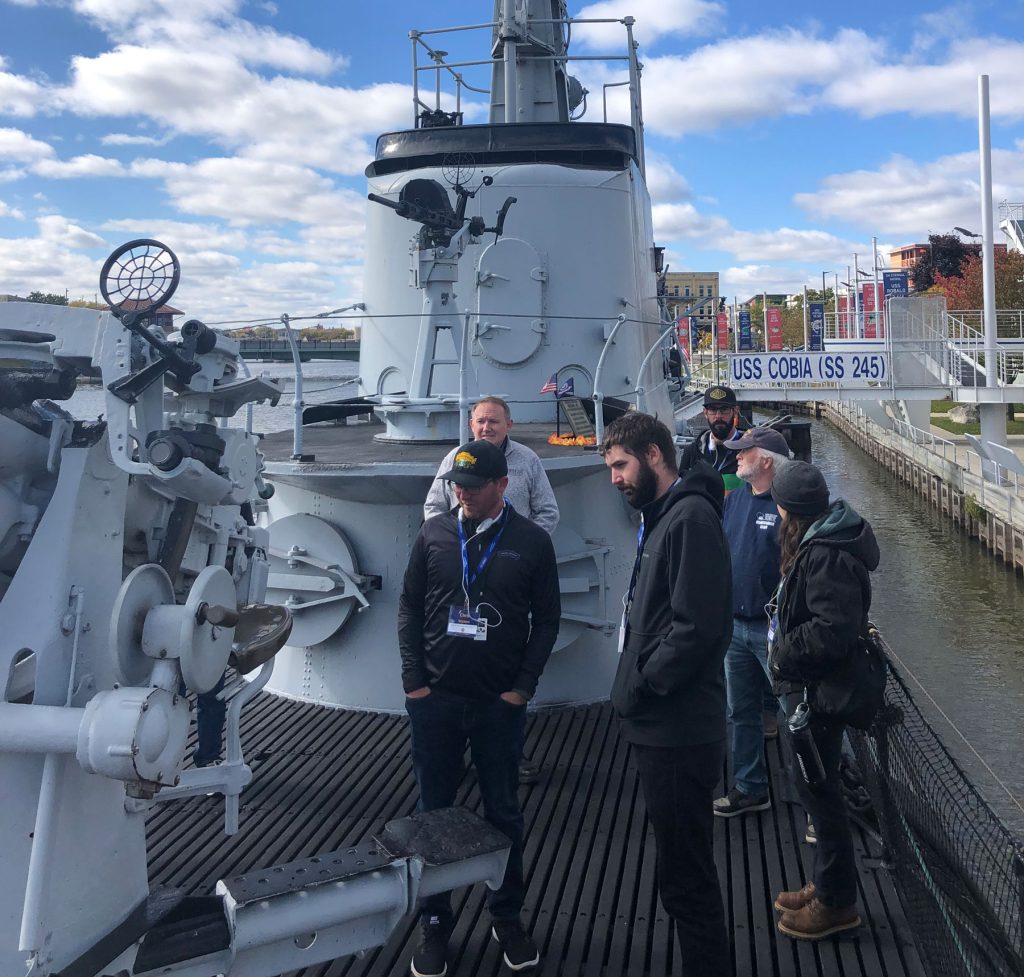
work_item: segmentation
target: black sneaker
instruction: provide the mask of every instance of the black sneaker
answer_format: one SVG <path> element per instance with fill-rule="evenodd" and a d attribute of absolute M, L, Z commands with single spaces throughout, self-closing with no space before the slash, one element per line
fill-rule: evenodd
<path fill-rule="evenodd" d="M 771 805 L 768 795 L 755 796 L 744 794 L 734 787 L 723 797 L 713 800 L 713 812 L 715 816 L 728 818 L 747 813 L 770 809 Z"/>
<path fill-rule="evenodd" d="M 411 961 L 411 974 L 415 977 L 444 977 L 447 973 L 446 956 L 448 940 L 448 934 L 445 927 L 434 916 L 421 925 L 421 942 Z"/>
<path fill-rule="evenodd" d="M 492 926 L 492 936 L 502 947 L 505 964 L 513 971 L 520 971 L 537 965 L 540 960 L 539 950 L 518 919 L 508 921 L 495 921 Z"/>
<path fill-rule="evenodd" d="M 520 759 L 518 769 L 520 784 L 533 784 L 539 779 L 540 773 L 540 766 L 539 762 L 524 757 Z"/>

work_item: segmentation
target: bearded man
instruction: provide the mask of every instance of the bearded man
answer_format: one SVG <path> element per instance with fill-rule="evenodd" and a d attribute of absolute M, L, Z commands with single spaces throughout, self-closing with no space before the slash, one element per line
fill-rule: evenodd
<path fill-rule="evenodd" d="M 660 896 L 667 912 L 675 921 L 684 973 L 693 977 L 719 977 L 732 973 L 722 898 L 713 853 L 713 796 L 723 768 L 726 736 L 726 699 L 723 662 L 732 631 L 732 579 L 729 550 L 722 528 L 723 480 L 709 465 L 698 464 L 680 477 L 671 433 L 661 421 L 640 412 L 629 412 L 608 426 L 601 449 L 614 486 L 640 514 L 637 553 L 624 607 L 620 637 L 621 654 L 611 696 L 624 738 L 630 742 L 656 844 Z"/>

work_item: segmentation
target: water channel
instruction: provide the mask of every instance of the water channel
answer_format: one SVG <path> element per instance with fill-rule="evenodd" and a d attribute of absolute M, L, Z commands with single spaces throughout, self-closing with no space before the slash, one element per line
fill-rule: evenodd
<path fill-rule="evenodd" d="M 1009 571 L 838 432 L 823 422 L 813 422 L 813 459 L 823 470 L 835 496 L 844 497 L 873 524 L 882 552 L 882 562 L 874 577 L 873 618 L 901 660 L 912 694 L 944 742 L 1007 825 L 1024 839 L 1024 579 Z M 357 365 L 345 362 L 315 362 L 304 365 L 307 404 L 356 394 L 353 385 L 338 386 L 353 377 Z M 292 427 L 291 383 L 277 408 L 254 407 L 254 430 L 268 432 Z M 79 390 L 69 408 L 79 416 L 95 416 L 103 410 L 102 390 L 95 387 Z M 253 372 L 290 380 L 291 365 L 252 363 Z M 245 423 L 243 410 L 231 423 Z"/>
<path fill-rule="evenodd" d="M 881 564 L 873 576 L 872 618 L 903 663 L 903 674 L 919 707 L 977 787 L 1008 826 L 1024 839 L 1024 716 L 1024 580 L 1003 566 L 917 495 L 827 423 L 813 422 L 813 457 L 826 476 L 834 496 L 843 497 L 871 522 L 881 549 Z M 923 694 L 915 679 L 928 691 Z"/>

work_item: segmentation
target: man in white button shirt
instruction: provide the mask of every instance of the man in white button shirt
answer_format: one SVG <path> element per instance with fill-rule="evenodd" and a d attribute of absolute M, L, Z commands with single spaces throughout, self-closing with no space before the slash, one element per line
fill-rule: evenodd
<path fill-rule="evenodd" d="M 550 534 L 554 532 L 559 520 L 559 511 L 552 488 L 542 464 L 536 453 L 526 446 L 510 439 L 508 435 L 513 423 L 508 403 L 496 396 L 487 396 L 480 399 L 472 410 L 469 423 L 474 439 L 488 441 L 502 449 L 505 455 L 508 468 L 508 485 L 505 496 L 518 513 L 528 518 Z M 424 507 L 424 519 L 450 511 L 457 504 L 450 483 L 439 477 L 451 469 L 457 448 L 447 454 L 438 469 L 438 474 L 429 491 Z"/>

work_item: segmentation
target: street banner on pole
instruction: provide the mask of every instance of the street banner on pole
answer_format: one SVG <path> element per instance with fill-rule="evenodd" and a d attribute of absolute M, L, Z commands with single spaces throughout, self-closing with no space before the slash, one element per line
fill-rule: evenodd
<path fill-rule="evenodd" d="M 838 336 L 841 340 L 847 338 L 847 334 L 850 316 L 848 311 L 850 302 L 848 296 L 839 296 L 839 311 Z"/>
<path fill-rule="evenodd" d="M 862 292 L 862 306 L 864 326 L 864 338 L 873 339 L 877 337 L 876 316 L 876 291 L 872 282 L 863 283 Z"/>
<path fill-rule="evenodd" d="M 749 310 L 741 310 L 739 313 L 739 349 L 742 351 L 748 351 L 752 350 L 751 322 L 751 316 Z"/>
<path fill-rule="evenodd" d="M 782 322 L 781 309 L 774 307 L 770 307 L 766 309 L 767 332 L 767 352 L 781 351 L 783 347 Z"/>
<path fill-rule="evenodd" d="M 683 353 L 688 357 L 690 356 L 689 325 L 687 318 L 684 317 L 677 320 L 677 337 L 678 343 Z"/>
<path fill-rule="evenodd" d="M 824 303 L 809 303 L 808 307 L 810 324 L 810 351 L 819 352 L 824 350 L 824 320 L 825 308 Z"/>
<path fill-rule="evenodd" d="M 729 317 L 727 312 L 719 312 L 717 315 L 717 343 L 719 352 L 729 352 Z"/>

